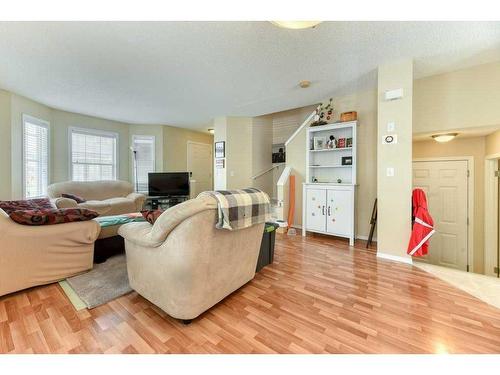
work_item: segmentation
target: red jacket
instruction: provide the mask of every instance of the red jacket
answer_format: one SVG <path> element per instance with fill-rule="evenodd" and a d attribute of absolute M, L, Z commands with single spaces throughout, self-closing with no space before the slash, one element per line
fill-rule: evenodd
<path fill-rule="evenodd" d="M 420 189 L 414 189 L 412 196 L 413 213 L 414 221 L 411 235 L 408 247 L 407 254 L 414 256 L 425 256 L 428 252 L 429 238 L 435 233 L 433 220 L 428 211 L 426 196 L 424 191 Z"/>

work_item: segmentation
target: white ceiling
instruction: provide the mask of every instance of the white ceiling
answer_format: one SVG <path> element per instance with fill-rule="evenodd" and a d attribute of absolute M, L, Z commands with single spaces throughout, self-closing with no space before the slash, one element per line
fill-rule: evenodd
<path fill-rule="evenodd" d="M 378 65 L 401 58 L 414 57 L 416 78 L 500 60 L 500 22 L 324 22 L 314 29 L 292 30 L 279 28 L 267 22 L 0 22 L 0 88 L 14 92 L 55 108 L 115 120 L 133 123 L 167 124 L 206 130 L 212 118 L 223 115 L 252 116 L 270 113 L 315 103 L 329 96 L 341 95 L 376 86 L 376 69 Z M 297 83 L 305 79 L 313 82 L 309 89 L 299 89 Z"/>

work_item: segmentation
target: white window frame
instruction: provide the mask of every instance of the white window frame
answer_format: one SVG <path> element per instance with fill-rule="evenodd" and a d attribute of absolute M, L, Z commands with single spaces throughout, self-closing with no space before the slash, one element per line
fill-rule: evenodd
<path fill-rule="evenodd" d="M 105 136 L 115 138 L 115 161 L 114 176 L 114 180 L 119 180 L 119 133 L 115 132 L 99 130 L 99 129 L 88 128 L 84 128 L 72 126 L 68 128 L 68 135 L 69 167 L 69 179 L 73 181 L 73 170 L 72 137 L 73 133 L 82 133 L 92 135 L 101 136 Z"/>
<path fill-rule="evenodd" d="M 26 158 L 25 139 L 26 124 L 27 122 L 47 129 L 47 188 L 50 183 L 50 176 L 51 170 L 50 166 L 51 162 L 51 139 L 50 122 L 45 120 L 34 117 L 23 113 L 22 116 L 22 142 L 21 146 L 22 152 L 22 181 L 23 199 L 35 199 L 40 197 L 34 197 L 26 198 L 26 167 L 25 162 Z"/>
<path fill-rule="evenodd" d="M 152 140 L 153 150 L 152 149 L 153 159 L 153 172 L 156 172 L 156 136 L 154 135 L 147 135 L 136 134 L 132 135 L 131 143 L 131 147 L 135 150 L 134 145 L 135 147 L 135 139 L 140 138 L 144 139 L 146 138 Z M 136 190 L 137 184 L 136 178 L 135 175 L 135 168 L 136 168 L 134 155 L 132 155 L 133 168 L 132 173 L 132 177 L 134 184 L 134 190 Z"/>

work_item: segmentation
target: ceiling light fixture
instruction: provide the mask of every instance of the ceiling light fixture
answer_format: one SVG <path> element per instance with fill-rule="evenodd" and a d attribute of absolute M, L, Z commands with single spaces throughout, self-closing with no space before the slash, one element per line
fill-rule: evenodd
<path fill-rule="evenodd" d="M 432 138 L 436 141 L 441 143 L 448 142 L 455 138 L 458 134 L 459 133 L 445 133 L 447 134 L 442 134 L 432 135 Z"/>
<path fill-rule="evenodd" d="M 307 80 L 304 80 L 299 82 L 299 86 L 302 88 L 308 88 L 311 84 L 311 82 Z"/>
<path fill-rule="evenodd" d="M 315 27 L 323 21 L 269 21 L 276 26 L 289 29 L 300 29 L 313 28 Z"/>
<path fill-rule="evenodd" d="M 214 134 L 215 132 L 213 128 L 209 128 L 211 129 L 208 129 L 208 131 L 210 134 Z"/>

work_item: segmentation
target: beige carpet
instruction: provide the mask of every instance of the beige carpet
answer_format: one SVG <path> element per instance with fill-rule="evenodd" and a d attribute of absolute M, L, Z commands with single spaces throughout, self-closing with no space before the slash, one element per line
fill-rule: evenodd
<path fill-rule="evenodd" d="M 105 263 L 95 264 L 93 269 L 87 273 L 66 279 L 67 284 L 61 283 L 61 286 L 70 300 L 77 310 L 82 308 L 82 301 L 84 306 L 90 309 L 108 302 L 132 291 L 130 287 L 128 279 L 125 255 L 118 255 L 108 259 Z"/>

